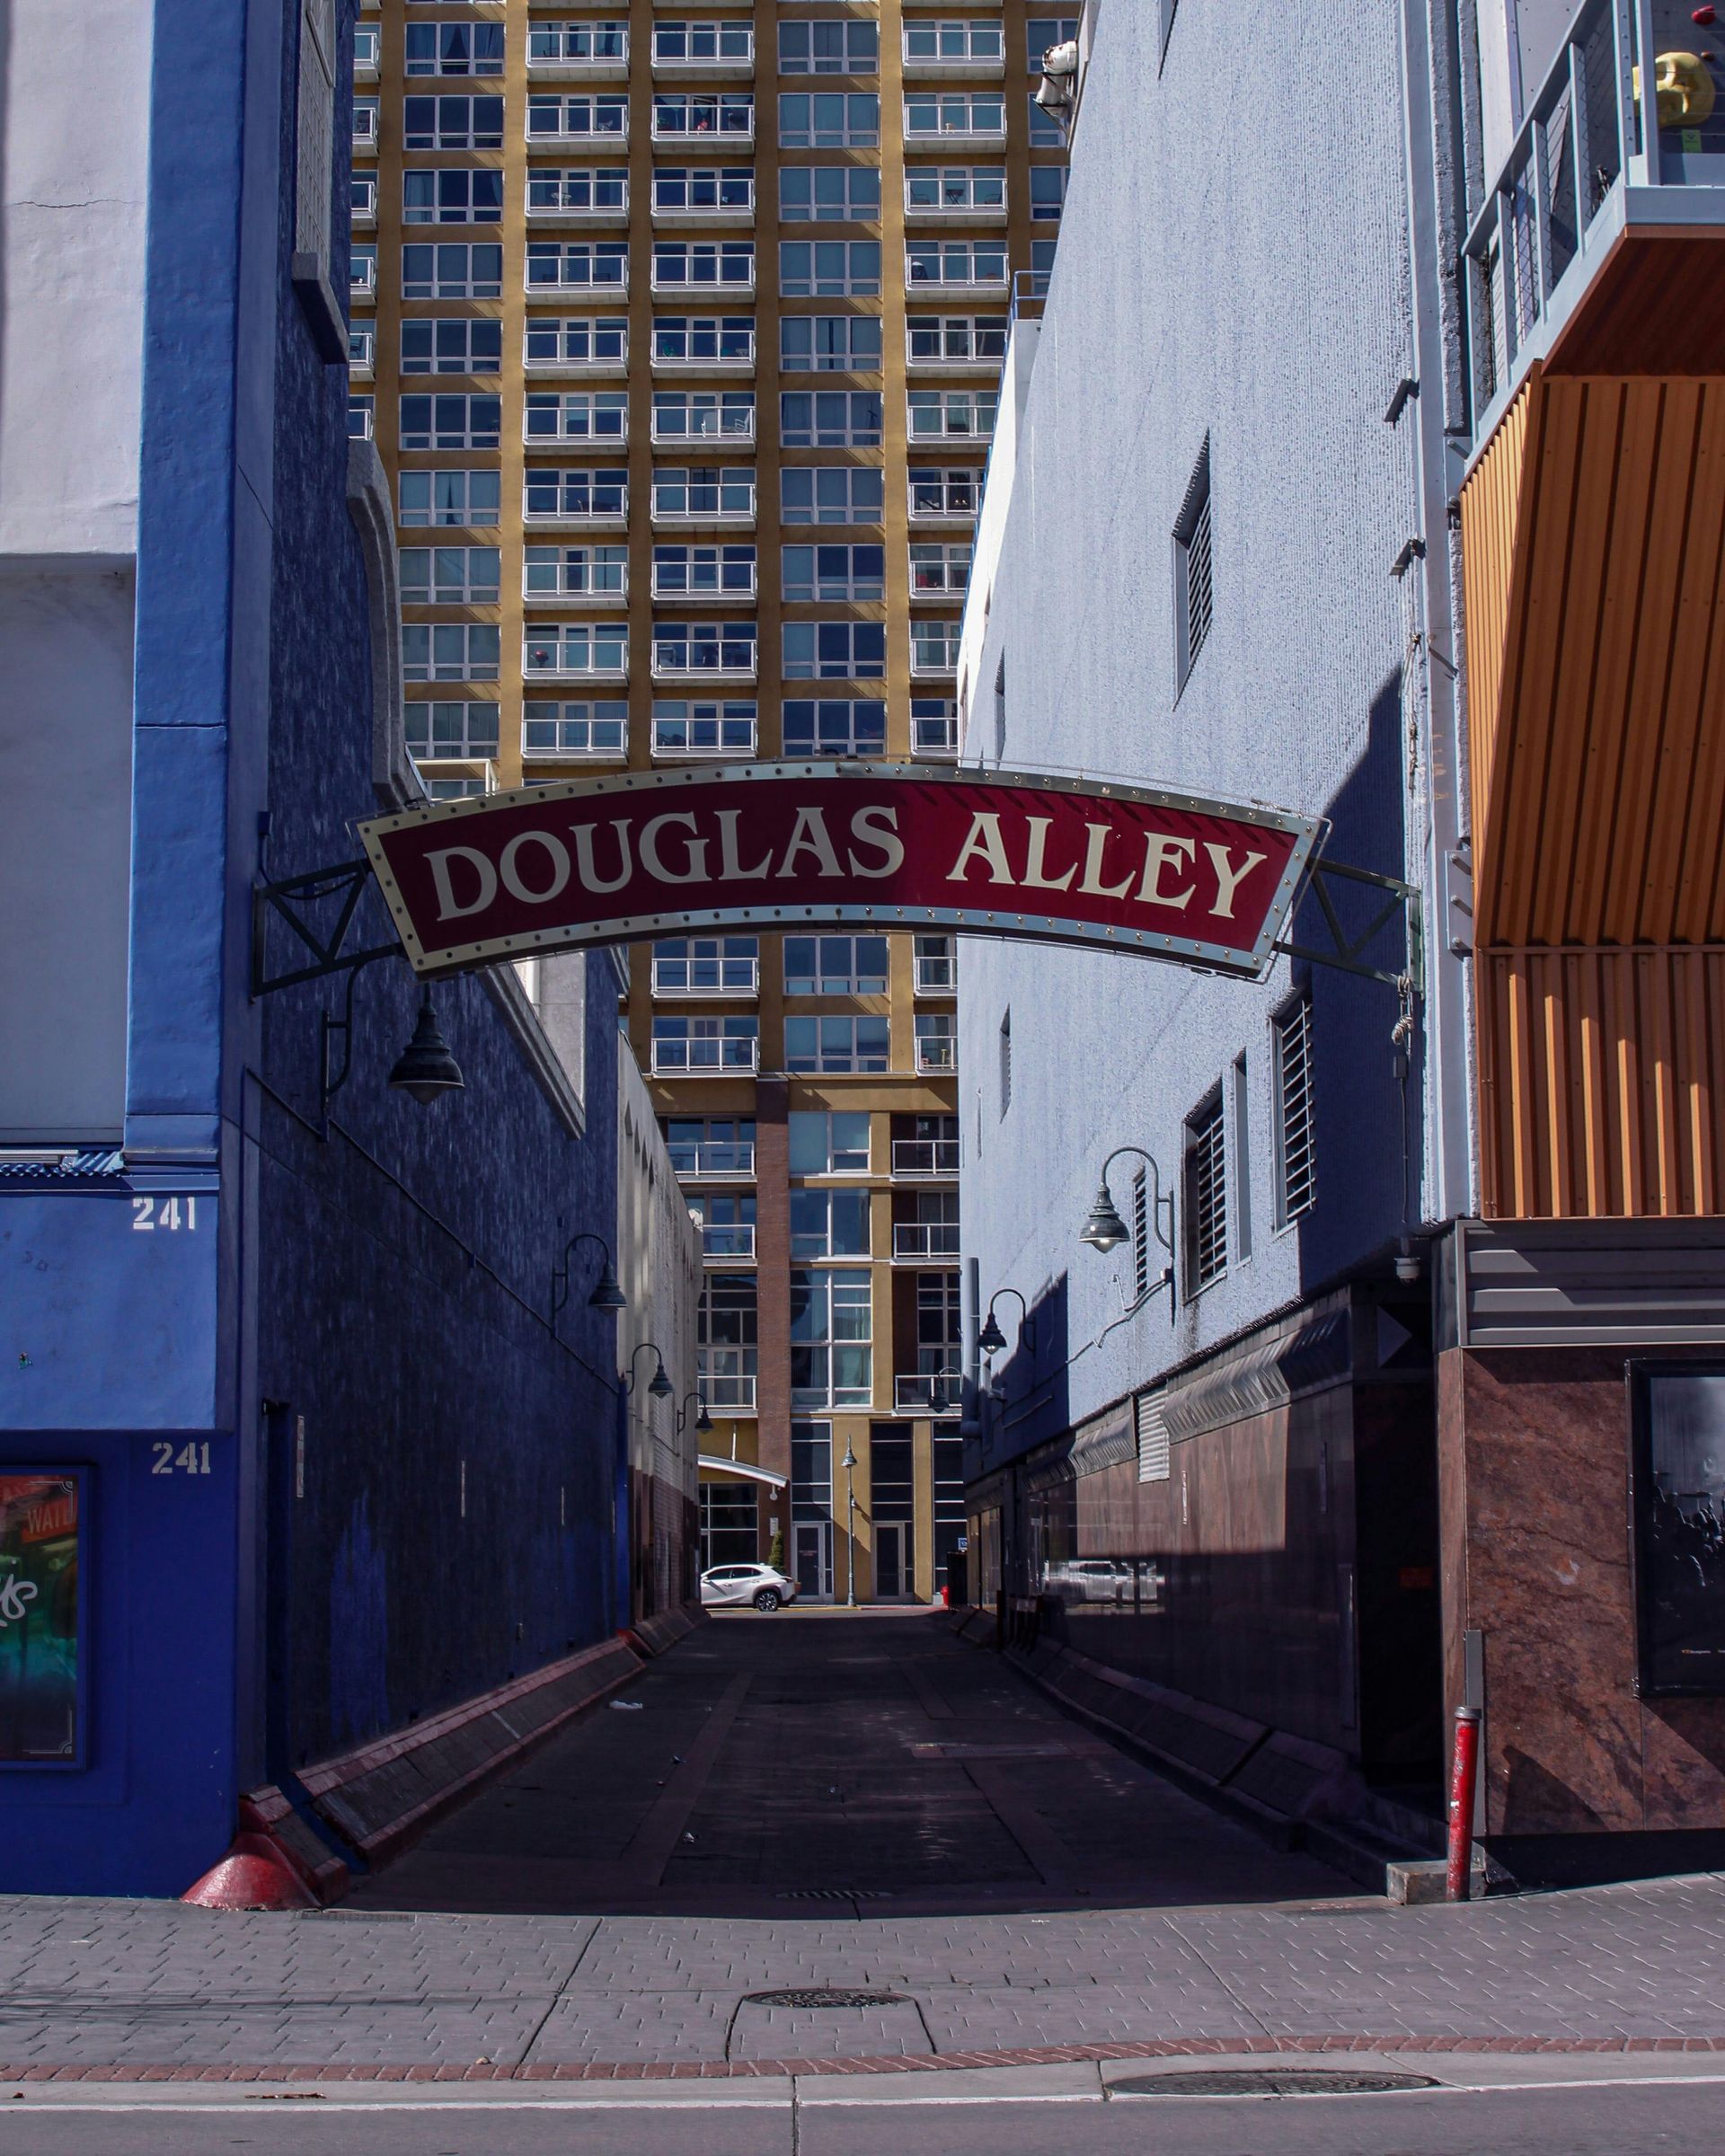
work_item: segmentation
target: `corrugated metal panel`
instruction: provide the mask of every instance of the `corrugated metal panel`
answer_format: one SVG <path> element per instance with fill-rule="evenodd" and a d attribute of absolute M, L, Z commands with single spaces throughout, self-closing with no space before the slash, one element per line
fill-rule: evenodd
<path fill-rule="evenodd" d="M 1725 1240 L 1699 1228 L 1626 1223 L 1591 1231 L 1551 1224 L 1528 1224 L 1507 1228 L 1468 1223 L 1462 1226 L 1464 1269 L 1462 1344 L 1472 1348 L 1598 1345 L 1627 1347 L 1725 1342 Z"/>
<path fill-rule="evenodd" d="M 1476 961 L 1482 1209 L 1488 1218 L 1713 1215 L 1725 1210 L 1725 950 L 1668 948 L 1654 950 L 1482 951 Z"/>

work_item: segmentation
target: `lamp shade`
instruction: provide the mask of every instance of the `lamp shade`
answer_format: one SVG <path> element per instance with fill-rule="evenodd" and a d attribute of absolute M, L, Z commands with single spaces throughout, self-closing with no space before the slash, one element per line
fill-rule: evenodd
<path fill-rule="evenodd" d="M 441 1033 L 427 992 L 421 1002 L 414 1033 L 392 1070 L 387 1082 L 391 1089 L 404 1091 L 420 1104 L 427 1104 L 451 1091 L 465 1089 L 463 1074 Z"/>
<path fill-rule="evenodd" d="M 992 1355 L 1004 1349 L 1006 1344 L 1004 1337 L 991 1309 L 978 1337 L 978 1347 L 984 1355 Z"/>
<path fill-rule="evenodd" d="M 1081 1239 L 1101 1252 L 1106 1253 L 1128 1239 L 1128 1230 L 1116 1209 L 1106 1182 L 1101 1184 L 1081 1233 Z"/>
<path fill-rule="evenodd" d="M 627 1298 L 622 1289 L 608 1258 L 603 1264 L 597 1282 L 588 1299 L 588 1308 L 600 1312 L 615 1312 L 627 1307 Z"/>
<path fill-rule="evenodd" d="M 942 1382 L 937 1380 L 931 1390 L 929 1407 L 931 1415 L 934 1417 L 942 1417 L 950 1412 L 950 1403 Z"/>
<path fill-rule="evenodd" d="M 674 1388 L 665 1370 L 661 1358 L 657 1364 L 654 1374 L 647 1388 L 650 1397 L 661 1399 L 673 1396 Z"/>
<path fill-rule="evenodd" d="M 714 1427 L 709 1414 L 703 1400 L 700 1404 L 699 1410 L 694 1427 L 698 1434 L 706 1434 L 711 1432 Z"/>

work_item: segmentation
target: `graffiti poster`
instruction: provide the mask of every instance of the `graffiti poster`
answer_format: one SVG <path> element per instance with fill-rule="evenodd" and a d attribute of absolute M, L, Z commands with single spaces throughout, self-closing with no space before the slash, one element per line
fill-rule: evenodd
<path fill-rule="evenodd" d="M 0 1474 L 0 1765 L 76 1763 L 82 1746 L 80 1672 L 81 1655 L 80 1545 L 84 1513 L 83 1476 L 63 1470 L 48 1472 Z"/>
<path fill-rule="evenodd" d="M 1725 1693 L 1725 1372 L 1644 1365 L 1635 1374 L 1636 1436 L 1635 1515 L 1641 1683 L 1642 1694 Z"/>

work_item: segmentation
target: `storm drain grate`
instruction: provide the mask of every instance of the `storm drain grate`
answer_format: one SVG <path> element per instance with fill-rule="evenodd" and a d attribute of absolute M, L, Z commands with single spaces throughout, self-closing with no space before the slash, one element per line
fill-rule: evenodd
<path fill-rule="evenodd" d="M 805 2009 L 855 2009 L 908 2002 L 903 1995 L 886 1991 L 818 1987 L 764 1991 L 746 1995 L 746 2003 Z"/>
<path fill-rule="evenodd" d="M 1154 2096 L 1270 2096 L 1385 2093 L 1431 2088 L 1439 2085 L 1432 2077 L 1395 2072 L 1254 2069 L 1180 2072 L 1124 2078 L 1110 2082 L 1110 2095 Z"/>
<path fill-rule="evenodd" d="M 852 1889 L 840 1887 L 783 1890 L 776 1893 L 773 1898 L 826 1902 L 857 1901 L 876 1901 L 894 1898 L 890 1892 L 884 1890 Z"/>

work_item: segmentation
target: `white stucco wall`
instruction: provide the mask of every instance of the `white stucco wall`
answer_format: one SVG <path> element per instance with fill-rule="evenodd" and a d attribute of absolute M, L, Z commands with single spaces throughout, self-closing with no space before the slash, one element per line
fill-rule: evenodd
<path fill-rule="evenodd" d="M 700 1240 L 668 1158 L 646 1085 L 625 1036 L 618 1034 L 618 1276 L 629 1305 L 616 1318 L 619 1365 L 625 1370 L 638 1344 L 656 1343 L 676 1392 L 672 1400 L 654 1401 L 646 1391 L 655 1367 L 653 1356 L 643 1352 L 635 1363 L 636 1383 L 629 1403 L 630 1463 L 639 1471 L 655 1475 L 694 1503 L 697 1489 L 695 1409 L 690 1407 L 680 1437 L 676 1429 L 678 1410 L 696 1384 L 696 1314 L 701 1277 Z M 596 1255 L 589 1249 L 579 1256 L 589 1267 Z"/>

